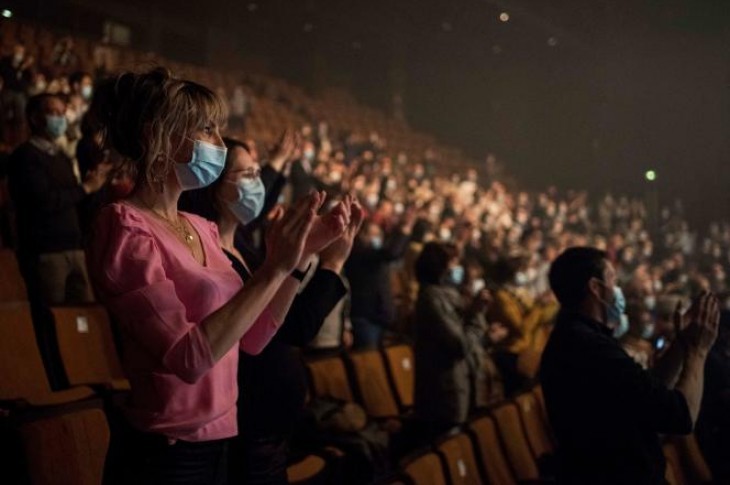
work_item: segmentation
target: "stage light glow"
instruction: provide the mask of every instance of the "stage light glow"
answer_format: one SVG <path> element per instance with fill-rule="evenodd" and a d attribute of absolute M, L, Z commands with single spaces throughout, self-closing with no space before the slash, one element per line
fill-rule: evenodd
<path fill-rule="evenodd" d="M 12 11 L 8 9 L 3 9 L 0 14 L 3 16 L 1 17 L 8 19 L 12 17 L 13 15 Z"/>
<path fill-rule="evenodd" d="M 656 180 L 657 175 L 655 171 L 653 170 L 649 170 L 645 173 L 645 177 L 647 181 L 652 182 Z"/>
<path fill-rule="evenodd" d="M 501 12 L 499 16 L 500 21 L 504 22 L 508 22 L 510 19 L 510 15 L 506 12 Z"/>
<path fill-rule="evenodd" d="M 547 41 L 548 46 L 553 47 L 555 47 L 558 43 L 558 41 L 556 37 L 549 37 Z"/>

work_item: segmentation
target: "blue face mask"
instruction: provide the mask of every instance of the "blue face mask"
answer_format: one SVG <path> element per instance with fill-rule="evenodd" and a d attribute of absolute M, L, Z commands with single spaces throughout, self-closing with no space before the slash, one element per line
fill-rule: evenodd
<path fill-rule="evenodd" d="M 614 338 L 619 339 L 628 332 L 629 328 L 629 324 L 628 317 L 624 314 L 620 315 L 618 325 L 614 328 L 613 333 Z"/>
<path fill-rule="evenodd" d="M 626 300 L 621 288 L 617 286 L 613 286 L 613 293 L 614 297 L 612 302 L 608 302 L 601 300 L 603 304 L 607 307 L 607 324 L 617 325 L 614 330 L 614 335 L 617 338 L 626 333 L 628 329 L 628 320 L 625 314 L 626 304 Z"/>
<path fill-rule="evenodd" d="M 644 339 L 649 340 L 653 337 L 655 330 L 655 326 L 652 322 L 651 324 L 644 324 L 641 331 L 641 337 Z"/>
<path fill-rule="evenodd" d="M 90 100 L 92 96 L 93 92 L 93 87 L 90 85 L 83 85 L 81 89 L 81 96 L 82 96 L 84 100 Z"/>
<path fill-rule="evenodd" d="M 67 120 L 65 116 L 61 115 L 60 116 L 54 115 L 46 115 L 46 131 L 54 140 L 64 135 L 67 129 Z"/>
<path fill-rule="evenodd" d="M 376 236 L 371 238 L 371 245 L 374 249 L 378 250 L 382 248 L 383 244 L 383 242 L 382 237 L 378 236 Z"/>
<path fill-rule="evenodd" d="M 256 177 L 255 179 L 243 178 L 237 183 L 238 195 L 238 199 L 228 204 L 230 210 L 234 214 L 241 224 L 246 225 L 258 217 L 262 211 L 265 200 L 265 187 L 260 177 Z"/>
<path fill-rule="evenodd" d="M 455 266 L 450 268 L 449 273 L 449 279 L 452 284 L 457 285 L 461 285 L 464 279 L 465 271 L 463 266 L 459 265 L 460 266 Z"/>
<path fill-rule="evenodd" d="M 209 185 L 215 181 L 221 174 L 225 166 L 227 149 L 210 143 L 199 140 L 195 140 L 193 149 L 192 158 L 190 162 L 186 164 L 180 163 L 175 164 L 175 169 L 178 180 L 183 191 L 201 188 Z"/>

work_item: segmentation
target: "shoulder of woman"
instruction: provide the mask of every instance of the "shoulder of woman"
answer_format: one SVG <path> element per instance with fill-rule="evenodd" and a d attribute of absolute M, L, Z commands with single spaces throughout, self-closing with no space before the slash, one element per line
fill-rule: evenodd
<path fill-rule="evenodd" d="M 151 266 L 156 258 L 156 245 L 150 228 L 141 211 L 126 203 L 113 203 L 101 209 L 95 222 L 88 253 L 88 262 L 90 271 L 96 281 L 110 281 L 122 276 L 133 272 L 134 263 L 138 261 L 145 266 Z"/>

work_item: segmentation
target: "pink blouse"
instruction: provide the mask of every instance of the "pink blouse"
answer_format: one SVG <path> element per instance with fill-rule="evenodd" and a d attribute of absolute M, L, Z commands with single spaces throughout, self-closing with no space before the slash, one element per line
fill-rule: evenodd
<path fill-rule="evenodd" d="M 100 213 L 89 253 L 89 266 L 96 288 L 120 330 L 122 345 L 122 362 L 131 386 L 131 395 L 126 410 L 127 418 L 138 429 L 188 441 L 205 441 L 225 438 L 237 435 L 236 415 L 238 348 L 234 347 L 216 363 L 200 323 L 232 298 L 242 287 L 241 280 L 220 248 L 216 225 L 192 214 L 182 213 L 198 233 L 205 254 L 205 264 L 201 265 L 165 222 L 126 203 L 115 203 L 104 208 Z M 275 334 L 279 324 L 267 308 L 240 342 L 247 353 L 259 353 Z"/>

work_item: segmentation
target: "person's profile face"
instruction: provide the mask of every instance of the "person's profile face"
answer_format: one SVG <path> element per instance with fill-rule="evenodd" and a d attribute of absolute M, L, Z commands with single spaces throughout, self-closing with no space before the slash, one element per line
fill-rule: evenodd
<path fill-rule="evenodd" d="M 177 136 L 172 137 L 172 144 L 173 148 L 178 147 L 173 158 L 176 163 L 188 164 L 192 159 L 192 155 L 195 141 L 201 141 L 209 143 L 222 148 L 225 146 L 217 124 L 212 121 L 207 121 L 194 131 L 181 138 Z"/>
<path fill-rule="evenodd" d="M 254 179 L 260 176 L 260 166 L 245 149 L 238 147 L 231 148 L 230 159 L 230 167 L 228 171 L 225 175 L 224 183 L 220 184 L 216 195 L 221 202 L 232 202 L 238 199 L 238 184 L 243 179 Z"/>

